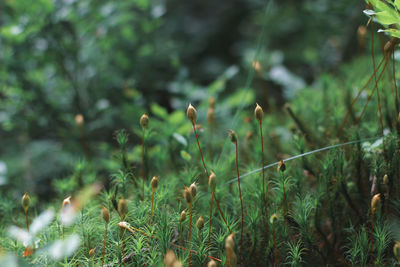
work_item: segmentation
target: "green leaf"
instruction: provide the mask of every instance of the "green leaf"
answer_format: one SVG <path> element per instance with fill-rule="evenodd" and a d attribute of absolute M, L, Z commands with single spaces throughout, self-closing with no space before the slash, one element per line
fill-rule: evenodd
<path fill-rule="evenodd" d="M 384 29 L 386 30 L 381 29 L 377 31 L 380 32 L 387 32 L 393 37 L 400 38 L 400 31 L 396 29 Z"/>
<path fill-rule="evenodd" d="M 168 115 L 168 111 L 167 113 L 166 109 L 155 103 L 151 104 L 151 107 L 150 107 L 153 114 L 163 119 L 167 119 Z"/>
<path fill-rule="evenodd" d="M 400 0 L 395 0 L 394 3 L 395 8 L 398 10 L 400 10 Z"/>
<path fill-rule="evenodd" d="M 376 17 L 381 24 L 388 25 L 393 24 L 397 24 L 400 22 L 398 14 L 388 11 L 382 11 L 376 13 Z"/>

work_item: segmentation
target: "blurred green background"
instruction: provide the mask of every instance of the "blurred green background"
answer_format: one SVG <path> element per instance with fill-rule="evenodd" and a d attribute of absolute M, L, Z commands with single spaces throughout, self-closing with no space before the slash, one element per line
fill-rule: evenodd
<path fill-rule="evenodd" d="M 185 133 L 187 124 L 182 113 L 190 102 L 197 104 L 206 102 L 212 96 L 216 97 L 221 105 L 234 110 L 242 104 L 251 106 L 256 100 L 269 112 L 277 112 L 299 90 L 313 83 L 321 72 L 336 72 L 339 65 L 361 53 L 366 53 L 357 38 L 357 28 L 368 20 L 362 13 L 364 2 L 344 0 L 289 0 L 272 2 L 255 0 L 212 0 L 176 1 L 120 0 L 116 1 L 90 0 L 2 0 L 0 4 L 0 183 L 2 191 L 16 196 L 26 191 L 48 199 L 57 192 L 69 191 L 81 183 L 82 171 L 87 182 L 105 178 L 118 167 L 112 157 L 112 153 L 117 147 L 114 134 L 117 129 L 128 129 L 131 145 L 140 143 L 139 117 L 145 112 L 150 113 L 151 123 L 158 119 L 165 122 L 160 126 L 169 143 L 174 133 L 169 128 Z M 140 150 L 134 146 L 129 156 L 135 166 L 140 166 Z M 245 85 L 249 86 L 250 97 L 242 99 Z M 169 121 L 166 114 L 176 114 Z M 149 142 L 157 143 L 156 138 L 149 138 Z M 78 179 L 67 179 L 72 175 Z"/>

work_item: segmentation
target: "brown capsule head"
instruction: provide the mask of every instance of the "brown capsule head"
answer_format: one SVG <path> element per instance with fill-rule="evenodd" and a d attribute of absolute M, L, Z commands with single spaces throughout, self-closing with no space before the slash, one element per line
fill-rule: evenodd
<path fill-rule="evenodd" d="M 209 177 L 208 183 L 210 188 L 212 192 L 215 192 L 217 182 L 217 178 L 214 172 L 212 170 L 211 173 Z"/>
<path fill-rule="evenodd" d="M 196 196 L 197 192 L 197 187 L 195 183 L 195 182 L 191 184 L 189 188 L 190 188 L 190 191 L 193 198 Z"/>
<path fill-rule="evenodd" d="M 147 114 L 143 114 L 140 119 L 140 124 L 143 129 L 144 129 L 148 126 L 149 122 L 149 118 Z"/>
<path fill-rule="evenodd" d="M 197 112 L 195 108 L 190 104 L 187 109 L 187 116 L 189 120 L 190 120 L 193 125 L 195 125 L 197 118 Z"/>
<path fill-rule="evenodd" d="M 281 160 L 278 165 L 277 170 L 283 172 L 286 170 L 286 167 L 283 160 Z"/>
<path fill-rule="evenodd" d="M 180 215 L 180 222 L 182 222 L 186 220 L 186 212 L 187 211 L 183 210 Z"/>
<path fill-rule="evenodd" d="M 102 208 L 101 215 L 104 221 L 108 224 L 110 220 L 110 215 L 108 210 L 104 205 Z"/>
<path fill-rule="evenodd" d="M 167 267 L 173 267 L 175 263 L 175 262 L 179 261 L 178 260 L 175 254 L 172 250 L 168 250 L 165 255 L 164 258 L 164 266 Z"/>
<path fill-rule="evenodd" d="M 189 187 L 185 187 L 183 195 L 187 203 L 188 204 L 192 203 L 193 199 L 193 197 L 191 193 L 191 191 Z"/>
<path fill-rule="evenodd" d="M 253 61 L 252 64 L 253 68 L 258 72 L 260 72 L 262 69 L 261 65 L 259 61 Z"/>
<path fill-rule="evenodd" d="M 71 205 L 71 196 L 68 196 L 68 197 L 64 199 L 62 203 L 62 207 L 63 209 L 68 206 Z"/>
<path fill-rule="evenodd" d="M 383 181 L 386 186 L 390 185 L 389 184 L 389 179 L 387 174 L 385 174 L 383 178 Z"/>
<path fill-rule="evenodd" d="M 255 117 L 259 123 L 261 123 L 263 119 L 264 113 L 262 108 L 260 108 L 262 107 L 258 105 L 258 102 L 254 111 L 254 113 Z"/>
<path fill-rule="evenodd" d="M 393 248 L 393 252 L 399 263 L 400 261 L 400 242 L 396 240 L 394 245 Z"/>
<path fill-rule="evenodd" d="M 89 257 L 92 258 L 94 257 L 95 253 L 95 248 L 94 248 L 90 250 L 89 251 Z"/>
<path fill-rule="evenodd" d="M 225 248 L 228 249 L 228 248 L 232 250 L 234 249 L 234 233 L 233 233 L 229 235 L 228 236 L 225 241 Z"/>
<path fill-rule="evenodd" d="M 211 97 L 209 100 L 209 107 L 211 108 L 215 108 L 216 98 L 215 97 Z"/>
<path fill-rule="evenodd" d="M 207 267 L 217 267 L 217 263 L 213 260 L 210 260 L 207 265 Z"/>
<path fill-rule="evenodd" d="M 360 40 L 364 39 L 366 37 L 367 33 L 367 29 L 364 25 L 360 25 L 358 28 L 357 32 L 357 36 L 359 39 Z"/>
<path fill-rule="evenodd" d="M 373 214 L 379 209 L 379 204 L 380 206 L 381 200 L 380 193 L 377 193 L 379 194 L 375 194 L 372 198 L 371 203 L 371 210 Z"/>
<path fill-rule="evenodd" d="M 30 203 L 30 198 L 27 192 L 23 195 L 21 202 L 22 206 L 23 207 L 26 212 L 29 207 Z"/>
<path fill-rule="evenodd" d="M 156 189 L 157 189 L 159 180 L 158 181 L 158 177 L 157 175 L 153 177 L 151 181 L 151 187 L 154 192 Z"/>
<path fill-rule="evenodd" d="M 211 108 L 208 109 L 207 116 L 207 117 L 209 124 L 213 124 L 215 119 L 214 116 L 214 108 L 209 107 Z"/>
<path fill-rule="evenodd" d="M 201 231 L 204 226 L 204 220 L 202 216 L 200 216 L 196 223 L 196 226 L 199 231 Z"/>
<path fill-rule="evenodd" d="M 230 129 L 227 131 L 229 132 L 228 136 L 231 142 L 235 144 L 236 144 L 238 140 L 238 136 L 235 131 L 234 131 Z"/>
<path fill-rule="evenodd" d="M 75 124 L 79 127 L 83 126 L 84 122 L 84 118 L 82 114 L 77 114 L 75 117 Z"/>
<path fill-rule="evenodd" d="M 275 212 L 270 218 L 270 223 L 273 224 L 278 220 L 278 216 Z"/>
<path fill-rule="evenodd" d="M 123 221 L 125 217 L 125 216 L 128 212 L 128 208 L 127 203 L 124 197 L 123 197 L 119 200 L 118 205 L 118 210 L 119 214 L 122 219 Z"/>

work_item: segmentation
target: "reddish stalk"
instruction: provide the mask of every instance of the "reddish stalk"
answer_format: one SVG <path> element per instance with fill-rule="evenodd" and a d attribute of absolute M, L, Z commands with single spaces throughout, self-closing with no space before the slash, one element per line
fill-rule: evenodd
<path fill-rule="evenodd" d="M 142 181 L 143 179 L 142 188 L 142 197 L 143 195 L 142 201 L 144 201 L 144 189 L 145 177 L 144 160 L 144 139 L 145 129 L 143 126 L 142 135 Z"/>
<path fill-rule="evenodd" d="M 370 76 L 368 80 L 360 90 L 355 98 L 354 98 L 347 111 L 337 135 L 337 137 L 340 137 L 351 111 L 354 105 L 357 101 L 361 94 L 366 88 L 371 81 L 373 77 L 379 69 L 384 61 L 385 57 L 383 57 L 379 64 L 372 75 Z M 381 78 L 378 78 L 378 82 L 379 80 Z"/>
<path fill-rule="evenodd" d="M 356 121 L 354 125 L 355 126 L 357 126 L 364 114 L 369 103 L 372 98 L 373 95 L 376 88 L 377 87 L 374 87 L 370 95 L 367 100 L 366 104 L 365 104 L 362 112 Z M 382 70 L 379 76 L 378 77 L 378 81 L 380 80 L 386 68 L 388 61 L 389 60 L 386 60 Z"/>
<path fill-rule="evenodd" d="M 373 247 L 373 238 L 374 222 L 374 212 L 372 212 L 371 219 L 371 238 L 370 236 L 371 240 L 370 244 L 371 256 L 372 266 L 374 266 L 374 262 Z"/>
<path fill-rule="evenodd" d="M 395 105 L 397 113 L 399 112 L 399 108 L 398 95 L 398 91 L 396 82 L 395 69 L 395 64 L 394 49 L 392 52 L 392 59 L 393 75 L 393 79 L 395 90 Z"/>
<path fill-rule="evenodd" d="M 265 176 L 264 171 L 265 173 L 264 166 L 264 154 L 263 137 L 262 127 L 262 123 L 260 120 L 260 134 L 261 138 L 262 156 L 262 171 L 263 189 L 263 195 L 264 207 L 265 213 L 267 210 L 266 198 L 265 189 Z"/>
<path fill-rule="evenodd" d="M 273 223 L 272 227 L 273 237 L 274 253 L 274 267 L 278 266 L 277 265 L 277 247 L 276 242 L 275 227 Z"/>
<path fill-rule="evenodd" d="M 102 257 L 102 261 L 101 266 L 103 267 L 104 263 L 105 255 L 106 244 L 107 232 L 107 224 L 105 224 L 105 231 L 103 245 Z"/>
<path fill-rule="evenodd" d="M 243 203 L 241 190 L 240 183 L 239 165 L 238 164 L 238 142 L 235 142 L 236 152 L 236 166 L 238 178 L 238 186 L 240 199 L 241 205 L 241 235 L 240 246 L 240 250 L 242 250 L 243 231 L 244 221 Z"/>
<path fill-rule="evenodd" d="M 124 237 L 125 229 L 123 228 L 121 228 L 121 235 L 122 251 L 122 259 L 125 258 L 125 246 Z M 125 263 L 123 260 L 123 266 L 125 267 Z"/>
<path fill-rule="evenodd" d="M 232 233 L 230 228 L 224 216 L 218 201 L 215 192 L 214 194 L 214 199 L 215 201 L 220 214 L 223 220 L 226 225 L 229 232 Z"/>
<path fill-rule="evenodd" d="M 183 246 L 183 234 L 182 223 L 181 220 L 179 224 L 180 236 L 180 245 Z"/>
<path fill-rule="evenodd" d="M 212 194 L 210 202 L 210 213 L 209 224 L 208 241 L 207 256 L 209 255 L 210 246 L 211 236 L 211 231 L 212 215 L 213 205 L 214 195 L 214 191 L 212 191 Z"/>
<path fill-rule="evenodd" d="M 192 123 L 192 124 L 196 139 L 200 153 L 204 169 L 207 176 L 208 178 L 209 176 L 209 174 L 206 166 L 205 163 L 201 147 L 199 141 L 197 133 L 195 126 L 195 123 Z M 226 224 L 229 231 L 230 233 L 231 231 L 223 213 L 221 209 L 218 201 L 215 194 L 214 193 L 214 198 L 218 208 L 220 214 L 225 224 Z"/>
<path fill-rule="evenodd" d="M 204 169 L 206 173 L 207 177 L 209 177 L 209 174 L 207 169 L 205 163 L 201 147 L 199 141 L 197 133 L 194 122 L 193 124 L 192 124 L 196 139 L 200 153 Z"/>
<path fill-rule="evenodd" d="M 154 202 L 154 198 L 155 190 L 152 190 L 152 198 L 151 211 L 150 222 L 152 222 L 153 210 Z"/>
<path fill-rule="evenodd" d="M 27 209 L 24 209 L 25 213 L 26 223 L 28 233 L 29 231 L 29 224 L 28 213 Z M 63 229 L 63 237 L 64 235 L 64 227 Z"/>
<path fill-rule="evenodd" d="M 191 265 L 191 249 L 190 251 L 191 245 L 191 236 L 192 220 L 192 203 L 189 203 L 189 210 L 190 214 L 189 225 L 189 234 L 188 238 L 189 254 L 189 261 L 188 266 L 190 267 Z"/>
<path fill-rule="evenodd" d="M 282 170 L 282 174 L 283 190 L 283 200 L 284 216 L 284 220 L 286 221 L 287 210 L 286 203 L 286 197 L 285 184 L 285 180 L 284 173 Z"/>
<path fill-rule="evenodd" d="M 378 102 L 379 120 L 381 128 L 381 133 L 383 137 L 383 132 L 384 130 L 383 125 L 382 114 L 381 105 L 380 96 L 377 78 L 376 77 L 375 65 L 374 46 L 374 33 L 373 20 L 371 20 L 371 55 L 372 57 L 374 74 L 375 86 L 377 89 Z"/>

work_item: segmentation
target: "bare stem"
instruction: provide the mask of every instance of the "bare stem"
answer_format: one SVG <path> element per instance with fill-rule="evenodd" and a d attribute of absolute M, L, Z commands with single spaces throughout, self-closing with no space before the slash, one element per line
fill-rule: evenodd
<path fill-rule="evenodd" d="M 372 212 L 371 219 L 371 233 L 370 242 L 371 258 L 372 266 L 374 266 L 374 262 L 373 247 L 373 238 L 374 222 L 374 212 Z"/>
<path fill-rule="evenodd" d="M 392 55 L 392 59 L 393 75 L 393 79 L 395 90 L 395 105 L 397 113 L 399 112 L 399 108 L 398 95 L 398 91 L 396 81 L 396 76 L 395 63 L 394 50 L 393 48 Z"/>
<path fill-rule="evenodd" d="M 145 177 L 144 160 L 144 139 L 145 129 L 143 126 L 142 135 L 142 181 L 143 179 L 142 188 L 142 196 L 143 196 L 142 200 L 144 201 L 144 189 Z"/>
<path fill-rule="evenodd" d="M 265 173 L 264 166 L 264 154 L 263 137 L 262 127 L 262 123 L 260 120 L 260 132 L 261 138 L 262 156 L 262 172 L 263 188 L 263 194 L 264 208 L 265 212 L 267 209 L 266 202 L 265 185 L 265 176 L 264 171 Z"/>
<path fill-rule="evenodd" d="M 204 169 L 208 179 L 209 175 L 206 165 L 205 164 L 205 163 L 203 155 L 199 141 L 197 133 L 195 126 L 195 124 L 192 124 L 196 139 L 200 153 Z M 231 232 L 231 231 L 225 219 L 225 217 L 221 209 L 218 201 L 214 193 L 214 198 L 218 208 L 220 214 L 228 228 L 229 232 Z"/>
<path fill-rule="evenodd" d="M 204 159 L 202 151 L 200 145 L 197 133 L 195 126 L 195 124 L 192 124 L 196 139 L 200 153 L 204 169 L 206 173 L 208 179 L 209 175 L 208 170 L 207 170 Z"/>
<path fill-rule="evenodd" d="M 272 228 L 273 236 L 274 253 L 274 266 L 276 267 L 277 265 L 277 248 L 276 241 L 275 228 L 273 224 Z"/>
<path fill-rule="evenodd" d="M 189 221 L 189 230 L 188 243 L 189 257 L 188 262 L 189 260 L 188 266 L 190 267 L 191 265 L 191 236 L 192 220 L 192 203 L 189 203 L 190 220 Z"/>
<path fill-rule="evenodd" d="M 354 98 L 347 111 L 337 135 L 337 137 L 340 137 L 346 123 L 352 109 L 352 108 L 357 101 L 360 96 L 365 89 L 368 85 L 374 76 L 381 66 L 385 59 L 386 58 L 382 58 L 382 59 L 377 67 L 374 71 L 374 73 L 370 76 L 368 80 L 360 90 L 355 98 Z M 379 80 L 381 78 L 378 78 L 378 82 Z"/>
<path fill-rule="evenodd" d="M 212 194 L 210 202 L 210 211 L 209 226 L 208 239 L 207 256 L 209 255 L 210 246 L 211 236 L 211 232 L 212 216 L 213 205 L 214 195 L 214 191 L 212 191 Z"/>
<path fill-rule="evenodd" d="M 225 218 L 221 209 L 218 201 L 216 197 L 216 195 L 214 192 L 214 199 L 216 203 L 220 214 L 223 220 L 227 227 L 229 232 L 232 233 L 228 224 Z"/>
<path fill-rule="evenodd" d="M 28 233 L 29 231 L 29 226 L 28 213 L 27 209 L 24 209 L 25 213 L 26 223 Z"/>
<path fill-rule="evenodd" d="M 372 91 L 367 100 L 366 104 L 365 104 L 362 112 L 356 121 L 354 125 L 355 126 L 357 126 L 364 114 L 369 103 L 372 98 L 373 95 L 376 88 L 375 86 Z M 378 77 L 377 81 L 379 81 L 383 74 L 386 68 L 388 61 L 389 60 L 386 60 L 382 70 L 379 76 Z"/>
<path fill-rule="evenodd" d="M 242 248 L 243 232 L 244 220 L 243 203 L 241 190 L 240 183 L 239 165 L 238 162 L 238 144 L 239 143 L 235 142 L 236 152 L 236 166 L 238 178 L 238 184 L 239 194 L 241 205 L 241 234 L 240 247 L 240 251 Z"/>
<path fill-rule="evenodd" d="M 382 113 L 381 106 L 380 95 L 378 86 L 378 82 L 376 77 L 375 64 L 374 45 L 374 33 L 373 20 L 371 20 L 371 53 L 373 65 L 374 74 L 375 86 L 377 89 L 378 102 L 379 120 L 381 128 L 381 132 L 383 136 L 383 126 Z"/>
<path fill-rule="evenodd" d="M 212 143 L 213 139 L 213 124 L 210 124 L 210 135 L 209 139 L 210 137 L 209 142 L 209 153 L 211 160 L 213 157 L 213 147 Z"/>
<path fill-rule="evenodd" d="M 180 236 L 180 246 L 184 247 L 183 246 L 183 234 L 182 223 L 180 220 L 179 224 Z"/>
<path fill-rule="evenodd" d="M 106 222 L 105 227 L 104 241 L 103 244 L 102 259 L 101 267 L 102 266 L 103 267 L 104 263 L 105 255 L 106 244 L 107 232 L 107 224 Z"/>
<path fill-rule="evenodd" d="M 122 259 L 125 258 L 125 246 L 124 237 L 125 229 L 123 228 L 121 228 L 121 235 L 122 251 Z M 125 267 L 125 263 L 123 260 L 123 266 Z"/>
<path fill-rule="evenodd" d="M 150 222 L 152 222 L 153 211 L 154 199 L 155 190 L 152 190 L 152 198 L 151 211 Z"/>
<path fill-rule="evenodd" d="M 284 172 L 282 172 L 282 176 L 283 188 L 283 201 L 284 217 L 284 221 L 286 222 L 287 211 L 286 202 L 286 196 L 285 185 L 285 181 Z"/>

